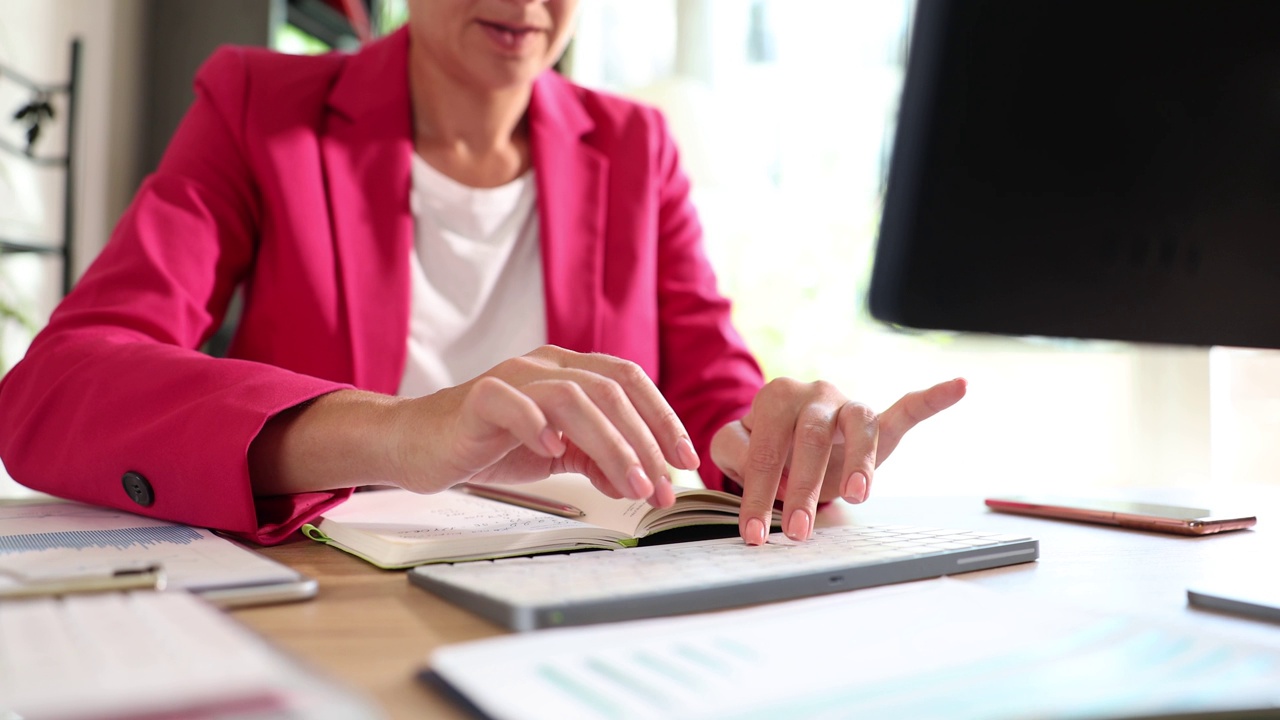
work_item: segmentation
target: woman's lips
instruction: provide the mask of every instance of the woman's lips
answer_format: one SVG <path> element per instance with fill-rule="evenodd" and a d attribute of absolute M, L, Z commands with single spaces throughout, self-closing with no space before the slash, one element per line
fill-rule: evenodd
<path fill-rule="evenodd" d="M 487 21 L 478 21 L 480 25 L 492 42 L 500 49 L 504 51 L 516 53 L 524 50 L 538 30 L 532 27 L 516 26 Z"/>

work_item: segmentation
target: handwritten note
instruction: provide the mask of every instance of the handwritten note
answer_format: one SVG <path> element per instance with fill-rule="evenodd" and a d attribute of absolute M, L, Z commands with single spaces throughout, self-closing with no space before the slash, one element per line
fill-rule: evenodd
<path fill-rule="evenodd" d="M 473 536 L 478 533 L 493 534 L 521 534 L 545 529 L 590 527 L 578 521 L 516 506 L 500 503 L 459 492 L 446 492 L 434 495 L 411 497 L 412 502 L 406 502 L 404 494 L 391 491 L 371 491 L 361 496 L 359 505 L 341 506 L 326 513 L 326 517 L 343 522 L 352 528 L 375 533 L 389 540 L 411 541 Z"/>

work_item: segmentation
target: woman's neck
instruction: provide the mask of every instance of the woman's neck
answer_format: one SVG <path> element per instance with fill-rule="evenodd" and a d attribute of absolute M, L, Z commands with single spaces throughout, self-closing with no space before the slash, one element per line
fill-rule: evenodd
<path fill-rule="evenodd" d="M 463 184 L 475 187 L 497 187 L 517 178 L 530 167 L 530 158 L 525 115 L 532 87 L 524 86 L 493 90 L 468 86 L 451 77 L 426 57 L 418 56 L 411 60 L 409 73 L 412 105 L 415 149 L 420 156 L 439 171 Z"/>

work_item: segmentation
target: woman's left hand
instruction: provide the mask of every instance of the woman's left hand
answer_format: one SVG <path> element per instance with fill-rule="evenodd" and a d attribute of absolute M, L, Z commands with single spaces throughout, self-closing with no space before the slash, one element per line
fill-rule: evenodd
<path fill-rule="evenodd" d="M 890 455 L 904 435 L 918 423 L 958 402 L 966 392 L 966 381 L 959 378 L 906 394 L 880 415 L 864 405 L 849 400 L 827 382 L 804 383 L 786 378 L 770 381 L 757 395 L 747 416 L 720 429 L 712 440 L 712 459 L 729 478 L 744 487 L 739 524 L 740 532 L 747 544 L 765 543 L 775 499 L 783 499 L 782 530 L 793 540 L 806 540 L 811 535 L 818 504 L 839 497 L 856 504 L 866 500 L 874 470 Z"/>

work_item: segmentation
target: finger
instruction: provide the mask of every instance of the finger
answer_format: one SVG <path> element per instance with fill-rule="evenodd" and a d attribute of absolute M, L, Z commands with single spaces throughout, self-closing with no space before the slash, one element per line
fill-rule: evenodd
<path fill-rule="evenodd" d="M 743 498 L 739 520 L 740 534 L 748 544 L 759 545 L 766 541 L 772 517 L 772 508 L 794 434 L 796 413 L 790 406 L 788 399 L 796 396 L 788 381 L 781 379 L 772 382 L 759 392 L 754 400 L 752 414 L 756 422 L 750 434 L 743 470 Z"/>
<path fill-rule="evenodd" d="M 655 507 L 663 508 L 673 506 L 675 499 L 675 493 L 672 483 L 665 479 L 653 480 L 654 490 L 648 501 Z M 594 463 L 590 462 L 584 473 L 595 487 L 608 497 L 615 499 L 624 498 Z"/>
<path fill-rule="evenodd" d="M 962 377 L 932 386 L 925 390 L 907 393 L 879 416 L 879 435 L 876 462 L 876 466 L 885 461 L 894 450 L 905 434 L 919 423 L 957 403 L 966 393 L 967 383 Z"/>
<path fill-rule="evenodd" d="M 601 493 L 613 499 L 622 499 L 623 497 L 616 489 L 608 479 L 602 475 L 591 473 L 588 476 L 593 486 L 597 488 Z"/>
<path fill-rule="evenodd" d="M 734 421 L 727 424 L 713 435 L 710 451 L 715 466 L 723 472 L 725 478 L 738 488 L 744 488 L 746 483 L 741 471 L 744 466 L 750 439 L 750 434 L 741 421 Z"/>
<path fill-rule="evenodd" d="M 475 472 L 491 464 L 496 458 L 509 451 L 518 444 L 543 457 L 554 458 L 563 453 L 565 448 L 557 433 L 549 427 L 547 418 L 534 400 L 505 382 L 492 376 L 478 379 L 463 400 L 459 417 L 457 442 L 459 446 L 457 455 L 468 471 Z"/>
<path fill-rule="evenodd" d="M 575 468 L 580 474 L 585 474 L 592 484 L 603 494 L 614 499 L 622 499 L 623 497 L 598 467 L 591 461 L 587 459 L 584 467 Z M 658 507 L 670 507 L 674 502 L 675 496 L 673 487 L 669 481 L 655 480 L 653 495 L 648 499 Z"/>
<path fill-rule="evenodd" d="M 783 531 L 791 540 L 804 541 L 810 537 L 818 501 L 831 453 L 835 432 L 836 406 L 822 396 L 818 401 L 806 403 L 801 407 L 795 423 L 783 508 Z"/>
<path fill-rule="evenodd" d="M 573 360 L 579 367 L 609 378 L 621 388 L 649 434 L 655 438 L 664 461 L 678 468 L 694 470 L 699 466 L 700 460 L 684 426 L 652 380 L 637 363 L 603 354 L 577 355 Z"/>
<path fill-rule="evenodd" d="M 674 502 L 674 493 L 670 485 L 667 455 L 673 455 L 676 464 L 697 467 L 698 460 L 679 420 L 643 370 L 634 363 L 602 354 L 581 354 L 553 346 L 544 346 L 522 357 L 503 363 L 496 371 L 505 376 L 522 379 L 525 383 L 548 379 L 556 379 L 577 383 L 632 446 L 654 491 L 647 499 L 654 506 L 661 507 Z M 669 449 L 664 449 L 655 432 L 675 437 L 675 442 L 668 441 Z M 581 464 L 594 465 L 592 460 Z"/>
<path fill-rule="evenodd" d="M 650 504 L 659 508 L 667 508 L 673 505 L 676 497 L 674 485 L 668 476 L 664 476 L 654 481 L 654 493 L 650 500 Z"/>
<path fill-rule="evenodd" d="M 634 368 L 639 375 L 624 379 L 634 386 L 629 390 L 607 373 L 629 374 L 630 370 L 621 370 L 612 363 L 601 360 L 600 372 L 581 369 L 565 369 L 563 377 L 577 383 L 633 449 L 643 468 L 646 476 L 654 483 L 654 487 L 665 486 L 667 491 L 646 496 L 652 506 L 661 507 L 661 501 L 672 497 L 668 466 L 661 444 L 655 436 L 655 429 L 643 416 L 632 397 L 638 386 L 654 387 L 634 363 L 627 363 L 619 367 Z M 674 412 L 669 415 L 674 421 Z"/>
<path fill-rule="evenodd" d="M 606 478 L 622 496 L 634 499 L 648 499 L 653 493 L 654 487 L 633 447 L 579 383 L 569 380 L 544 380 L 527 384 L 520 389 L 534 400 L 556 428 L 602 471 Z M 570 467 L 571 471 L 589 473 L 590 467 Z M 573 459 L 573 453 L 566 453 L 565 460 Z"/>
<path fill-rule="evenodd" d="M 837 422 L 844 440 L 843 463 L 841 473 L 840 495 L 847 501 L 855 504 L 864 502 L 868 495 L 876 462 L 879 433 L 879 422 L 875 413 L 867 406 L 854 402 L 848 402 L 840 409 Z"/>

